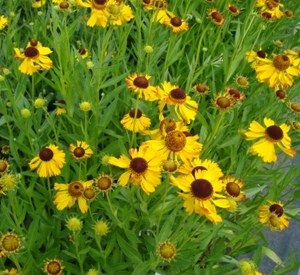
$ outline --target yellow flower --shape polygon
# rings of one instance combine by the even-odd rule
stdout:
[[[4,234],[3,234],[0,239],[0,250],[2,250],[6,255],[9,254],[13,254],[19,251],[21,247],[21,241],[20,237],[16,234],[12,232],[8,232]]]
[[[256,121],[252,121],[249,128],[249,131],[245,133],[246,140],[251,140],[259,138],[263,138],[262,139],[253,144],[250,148],[250,152],[255,155],[262,157],[264,162],[276,162],[277,158],[275,151],[275,145],[277,145],[282,151],[290,156],[294,156],[296,152],[291,147],[291,140],[287,133],[291,127],[284,123],[279,126],[277,126],[273,120],[268,118],[264,118],[264,122],[266,129]]]
[[[169,241],[165,241],[167,242],[163,242],[157,245],[157,253],[160,258],[164,261],[170,262],[175,258],[177,251],[175,245]]]
[[[237,15],[241,13],[241,12],[236,5],[231,4],[227,4],[227,8],[230,13],[234,15]]]
[[[96,222],[93,227],[94,230],[96,235],[104,236],[105,235],[109,232],[109,226],[107,222],[100,220],[96,221]]]
[[[88,57],[89,55],[89,51],[85,48],[79,48],[78,51],[79,54],[82,59],[84,59]],[[79,60],[76,55],[76,60],[79,61]]]
[[[189,96],[177,85],[173,85],[169,82],[162,82],[162,88],[158,88],[160,95],[159,107],[160,115],[160,120],[162,120],[163,116],[162,112],[166,104],[174,106],[174,109],[178,119],[185,121],[189,124],[193,120],[195,119],[197,112],[198,108],[198,104]]]
[[[218,215],[215,206],[222,208],[229,208],[230,206],[228,201],[224,195],[220,194],[224,189],[224,185],[219,179],[214,169],[205,170],[197,169],[194,174],[181,175],[176,178],[171,175],[170,180],[174,185],[181,189],[185,193],[181,193],[177,194],[184,200],[184,206],[188,214],[196,213],[200,215],[205,215],[207,219],[215,223],[221,222],[222,220],[221,216]]]
[[[32,6],[32,7],[36,8],[40,8],[41,7],[45,4],[47,0],[34,0]]]
[[[161,171],[160,166],[161,160],[156,151],[151,148],[147,146],[140,146],[139,150],[135,149],[130,149],[129,152],[131,159],[126,156],[122,154],[119,159],[112,157],[109,158],[109,164],[122,168],[126,169],[128,170],[119,177],[118,182],[121,186],[125,186],[129,182],[135,185],[141,185],[142,189],[149,195],[150,193],[154,192],[156,187],[161,183]]]
[[[180,18],[175,16],[170,17],[166,17],[163,23],[165,25],[171,29],[173,33],[177,34],[188,30],[189,28],[189,24]]]
[[[58,104],[56,111],[56,115],[61,115],[67,113],[67,111],[65,107],[64,109],[64,105],[66,105],[66,104],[65,100],[58,100],[57,103],[61,105],[60,107]]]
[[[138,99],[139,98],[145,97],[143,98],[147,101],[159,100],[159,95],[156,87],[150,85],[149,80],[152,77],[149,75],[137,75],[137,73],[133,73],[132,75],[128,76],[125,80],[126,84],[127,82],[128,89],[134,92],[138,95]]]
[[[155,11],[151,18],[151,22],[158,22],[162,24],[169,17],[174,15],[173,13],[167,10],[167,2],[163,0],[154,0],[152,6]]]
[[[71,217],[66,220],[66,227],[70,230],[75,232],[76,231],[80,231],[82,227],[82,221],[76,217]]]
[[[262,13],[266,12],[270,14],[272,18],[277,19],[281,18],[284,14],[280,9],[282,6],[283,8],[283,4],[280,3],[280,0],[257,0],[256,5],[256,7],[260,7]]]
[[[3,30],[8,24],[8,18],[2,15],[0,15],[0,30]]]
[[[54,189],[58,191],[56,195],[54,197],[54,204],[56,205],[57,209],[61,211],[67,207],[69,208],[73,207],[77,199],[78,201],[79,208],[82,213],[88,212],[87,211],[89,207],[90,206],[88,206],[86,197],[84,196],[84,192],[85,190],[90,188],[93,184],[93,180],[92,180],[84,182],[85,181],[77,181],[66,184],[55,183],[54,185]]]
[[[226,21],[225,18],[219,10],[215,8],[213,8],[208,11],[208,14],[211,18],[214,23],[215,24],[219,26],[224,25],[225,21]]]
[[[251,63],[251,67],[254,68],[261,63],[264,64],[264,59],[268,58],[267,57],[267,53],[261,49],[260,47],[258,51],[247,51],[245,55],[245,57],[248,63]]]
[[[231,175],[227,176],[226,176],[221,179],[225,187],[225,193],[229,196],[233,198],[236,202],[239,202],[245,199],[246,198],[245,193],[244,191],[241,191],[241,187],[242,188],[244,184],[242,180],[241,179],[237,179],[235,176]]]
[[[121,25],[125,22],[127,22],[131,20],[134,16],[132,11],[129,5],[126,5],[122,2],[124,1],[116,0],[108,0],[106,4],[106,10],[108,13],[108,21],[110,25]]]
[[[293,66],[298,67],[299,67],[300,63],[300,51],[296,51],[298,52],[291,50],[288,49],[287,51],[286,49],[287,55],[289,58]]]
[[[143,143],[143,145],[152,146],[153,150],[157,151],[160,156],[162,160],[171,159],[177,160],[179,159],[185,162],[191,161],[194,158],[198,158],[202,149],[202,144],[198,143],[197,141],[199,137],[198,135],[194,136],[189,136],[188,133],[177,130],[172,130],[167,133],[163,140],[150,140]]]
[[[286,229],[289,225],[289,221],[287,217],[284,213],[283,207],[284,205],[280,202],[278,202],[268,201],[268,205],[262,205],[259,209],[259,218],[261,223],[271,228],[271,230],[281,230],[279,231]]]
[[[84,101],[80,103],[79,106],[82,111],[87,112],[91,110],[91,103],[87,101]]]
[[[70,144],[69,149],[72,153],[72,157],[77,160],[80,160],[90,158],[93,153],[93,151],[87,143],[83,141],[78,141],[77,140],[76,145]]]
[[[41,44],[37,44],[37,46],[33,46],[31,45],[27,46],[23,53],[21,53],[20,49],[16,48],[14,48],[15,54],[15,58],[16,58],[22,61],[22,62],[18,69],[23,73],[26,74],[31,75],[36,72],[40,70],[48,70],[52,68],[53,64],[50,58],[45,56],[53,52],[47,47],[43,47]]]
[[[48,275],[54,275],[52,274],[58,275],[62,275],[63,273],[64,265],[63,267],[62,262],[61,260],[57,258],[54,258],[45,262],[43,269],[43,272],[47,274]]]
[[[137,110],[133,109],[129,112],[129,113],[124,116],[120,122],[123,126],[126,129],[130,131],[137,132],[143,131],[149,127],[151,123],[151,120],[144,114],[138,109]]]
[[[219,93],[215,95],[213,103],[215,107],[216,107],[221,110],[228,110],[233,108],[235,103],[235,101],[233,97],[228,93],[226,94]]]
[[[289,87],[293,85],[293,76],[300,76],[300,67],[294,67],[291,63],[289,56],[284,54],[273,55],[273,60],[268,59],[264,59],[258,64],[253,68],[255,69],[257,78],[259,82],[263,82],[267,84],[273,88],[278,85],[284,87]]]
[[[29,165],[31,170],[33,170],[37,169],[37,172],[40,177],[49,177],[58,175],[61,173],[60,169],[62,168],[65,163],[65,153],[56,146],[51,144],[49,146],[44,148],[40,151],[38,156],[34,157],[30,162]]]

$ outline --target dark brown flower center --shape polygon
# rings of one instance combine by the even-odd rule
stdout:
[[[227,190],[228,194],[234,197],[238,197],[240,194],[240,187],[237,183],[233,182],[229,182],[228,184],[227,182],[226,188],[226,192]]]
[[[269,20],[273,19],[272,18],[272,14],[268,12],[264,11],[266,12],[261,13],[261,16],[266,19]]]
[[[137,110],[133,109],[129,112],[129,116],[132,118],[140,118],[142,116],[142,112],[138,109]]]
[[[238,11],[237,7],[235,5],[231,5],[230,7],[229,5],[229,11],[233,13],[237,13]]]
[[[86,54],[86,52],[87,52],[85,48],[79,48],[78,51],[79,54],[82,55]]]
[[[282,140],[283,136],[284,136],[283,133],[282,129],[278,126],[274,125],[267,127],[265,131],[268,137],[269,137],[273,140],[275,141],[279,141]]]
[[[39,158],[43,161],[49,161],[53,158],[54,154],[52,150],[49,148],[44,148],[40,151],[39,156]]]
[[[151,0],[143,0],[143,3],[146,4],[150,4]]]
[[[294,14],[293,11],[289,10],[287,10],[283,13],[287,16],[286,17],[290,18],[293,17]]]
[[[147,170],[148,166],[148,164],[146,160],[144,158],[140,157],[135,157],[137,158],[133,158],[130,163],[130,167],[132,170],[134,172],[138,174],[142,174],[143,173]]]
[[[206,85],[202,84],[199,84],[195,86],[196,91],[201,94],[202,94],[206,93],[209,89],[210,88]]]
[[[70,5],[69,4],[67,1],[64,1],[60,3],[59,6],[61,9],[68,9]]]
[[[271,10],[279,6],[279,0],[269,0],[267,1],[266,2],[266,6],[269,7],[267,8]]]
[[[284,99],[286,96],[286,94],[284,90],[277,90],[276,92],[276,96],[280,99]]]
[[[38,45],[38,41],[34,39],[31,39],[30,41],[30,45],[33,47],[37,46]]]
[[[29,58],[31,58],[36,57],[39,53],[38,49],[34,47],[30,46],[31,47],[27,47],[24,52],[24,55]]]
[[[211,16],[214,21],[220,23],[222,21],[223,17],[223,16],[220,12],[216,11],[212,13]]]
[[[274,204],[269,207],[269,211],[272,213],[274,213],[278,216],[276,217],[280,217],[282,216],[284,212],[282,207],[281,206],[277,204]]]
[[[52,261],[47,264],[47,268],[46,268],[48,273],[52,275],[55,275],[60,274],[60,273],[62,269],[61,264],[58,262],[54,260],[55,261]]]
[[[290,65],[290,61],[289,57],[283,54],[279,54],[273,59],[273,63],[274,67],[281,71],[286,70]]]
[[[236,99],[236,100],[240,99],[241,95],[241,94],[238,90],[234,89],[230,89],[228,92],[232,98]]]
[[[133,82],[133,83],[136,87],[145,89],[149,86],[149,82],[148,81],[145,77],[141,76],[139,76],[135,78]]]
[[[192,174],[195,179],[196,175],[196,172],[200,171],[204,171],[208,169],[203,166],[197,166],[193,168],[191,174],[192,172]]]
[[[212,184],[208,181],[204,179],[197,179],[193,181],[191,185],[191,192],[194,197],[198,199],[205,200],[211,198],[211,197],[213,194],[213,189]]]
[[[81,147],[77,147],[75,148],[73,153],[75,157],[79,158],[84,156],[85,154],[85,149]]]
[[[162,132],[164,129],[167,134],[169,132],[176,129],[176,123],[174,119],[170,118],[166,118],[162,120],[160,124],[160,129]]]
[[[60,104],[65,105],[66,104],[65,100],[58,100],[57,102]]]
[[[178,88],[171,90],[170,95],[171,99],[177,103],[181,103],[185,102],[186,98],[186,94],[182,89]]]
[[[216,101],[216,105],[221,109],[226,109],[230,107],[231,106],[231,102],[228,98],[224,96],[219,96],[221,97],[218,97]]]
[[[261,58],[266,58],[266,53],[264,51],[260,50],[256,52],[257,56]]]
[[[92,5],[95,9],[101,10],[105,8],[106,0],[93,0]]]
[[[106,191],[106,190],[110,189],[111,185],[112,187],[113,182],[111,178],[106,176],[100,176],[97,180],[96,184],[98,188],[102,191]]]
[[[185,147],[186,143],[186,135],[182,132],[177,130],[173,130],[173,131],[168,132],[166,137],[165,138],[165,144],[168,149],[174,152],[179,152]]]
[[[173,17],[170,21],[170,22],[174,27],[178,27],[182,25],[182,20],[178,17]]]
[[[73,197],[79,197],[81,196],[84,189],[83,185],[79,182],[73,182],[69,184],[68,189],[69,194]]]

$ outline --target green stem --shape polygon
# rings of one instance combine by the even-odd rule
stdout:
[[[18,271],[19,274],[21,274],[22,270],[18,260],[15,254],[11,254],[10,257],[10,258],[16,267]]]

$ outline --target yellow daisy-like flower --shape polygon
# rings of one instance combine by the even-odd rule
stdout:
[[[151,22],[158,22],[162,24],[168,18],[172,16],[174,16],[174,14],[168,10],[167,11],[167,6],[168,6],[167,2],[163,0],[154,0],[152,6],[155,11],[152,16],[151,18]]]
[[[215,8],[213,8],[208,11],[208,14],[214,23],[215,24],[219,26],[225,25],[224,24],[226,20],[225,18],[219,10]]]
[[[129,113],[124,116],[120,122],[123,126],[126,129],[130,131],[137,132],[143,131],[149,127],[151,123],[151,120],[144,114],[138,108],[137,110],[133,109],[129,112]]]
[[[81,58],[84,59],[88,57],[89,55],[89,51],[85,48],[79,48],[78,50],[78,54],[79,53]],[[77,61],[79,61],[78,57],[77,59],[76,57]]]
[[[127,22],[134,18],[134,15],[129,5],[124,5],[123,1],[117,0],[108,0],[106,4],[106,10],[108,13],[108,21],[110,25],[121,25],[125,22]]]
[[[18,68],[22,73],[30,75],[40,70],[48,70],[52,68],[53,64],[50,58],[45,56],[53,52],[47,47],[43,47],[40,43],[40,47],[38,44],[35,46],[27,46],[23,53],[21,53],[20,49],[16,48],[14,48],[15,54],[15,58],[16,58],[22,61],[21,65]]]
[[[2,15],[0,15],[0,30],[3,30],[8,24],[8,18]]]
[[[236,177],[232,175],[227,175],[229,176],[226,176],[221,179],[223,183],[225,186],[225,193],[229,196],[233,198],[236,202],[240,202],[246,199],[246,197],[245,192],[241,190],[244,184],[242,180],[241,179],[237,179]]]
[[[61,260],[57,258],[54,258],[45,262],[43,269],[43,272],[47,274],[48,275],[62,275],[63,273],[64,265],[63,267],[62,262]]]
[[[47,0],[34,0],[32,4],[32,7],[37,8],[39,8],[43,6],[43,4],[44,6]]]
[[[72,153],[72,157],[77,160],[79,160],[86,159],[91,157],[93,153],[93,151],[87,143],[83,141],[78,141],[77,140],[76,145],[70,144],[69,149]]]
[[[18,235],[13,232],[8,232],[4,234],[3,233],[0,239],[0,250],[4,252],[6,256],[8,254],[13,254],[19,251],[21,247],[21,239]]]
[[[138,95],[138,98],[143,98],[147,101],[151,101],[160,99],[159,98],[159,96],[158,91],[156,87],[150,85],[149,80],[152,77],[149,75],[138,75],[137,73],[133,73],[133,74],[129,76],[125,79],[128,89],[134,92]]]
[[[194,175],[191,174],[178,176],[177,178],[171,175],[170,180],[174,185],[181,189],[185,193],[178,193],[179,196],[184,199],[184,206],[188,214],[196,213],[200,215],[205,215],[207,219],[215,223],[221,222],[222,220],[221,216],[218,215],[215,206],[222,208],[229,208],[229,203],[225,196],[220,193],[225,189],[223,184],[216,175],[214,169],[204,170],[200,170],[195,171]]]
[[[171,159],[177,160],[179,159],[184,162],[188,162],[195,158],[199,157],[200,153],[202,149],[202,144],[198,143],[199,135],[194,136],[190,136],[189,133],[184,132],[177,130],[172,130],[167,133],[163,140],[152,140],[146,141],[142,144],[145,145],[150,146],[161,156],[162,160]]]
[[[237,15],[241,13],[241,12],[236,5],[231,4],[227,4],[227,8],[230,13],[234,15]]]
[[[284,213],[283,207],[284,205],[280,202],[278,202],[268,201],[268,205],[262,205],[259,209],[259,218],[261,223],[271,228],[271,230],[281,230],[279,231],[286,229],[289,225],[289,221],[287,217]]]
[[[214,106],[221,110],[228,110],[233,108],[235,103],[235,101],[233,97],[228,93],[226,94],[218,93],[214,98],[213,105],[214,103]]]
[[[285,99],[288,99],[288,95],[286,91],[287,90],[279,89],[275,89],[274,92],[275,92],[275,96],[281,101],[283,102],[287,100]]]
[[[189,130],[187,126],[181,121],[182,122],[176,122],[174,119],[170,118],[164,118],[160,123],[159,127],[158,129],[150,130],[146,130],[141,132],[142,135],[148,135],[152,138],[151,139],[159,140],[164,139],[168,132],[169,132],[176,129],[177,130],[184,132],[188,132]]]
[[[86,213],[89,207],[86,197],[84,195],[85,190],[91,188],[93,184],[93,180],[92,180],[84,182],[85,181],[75,181],[68,184],[64,184],[56,183],[54,185],[54,189],[58,191],[56,195],[54,197],[54,204],[56,205],[57,209],[61,211],[67,207],[69,208],[73,207],[76,201],[78,200],[78,202],[79,208],[82,213]]]
[[[251,63],[251,67],[254,68],[261,63],[262,63],[265,61],[263,60],[267,58],[267,53],[261,49],[260,47],[258,51],[247,51],[245,55],[245,57],[248,63]]]
[[[259,138],[263,138],[262,139],[253,144],[250,148],[250,152],[255,155],[262,157],[264,162],[276,162],[277,158],[275,151],[275,144],[285,153],[292,157],[295,155],[296,151],[291,148],[291,140],[287,133],[291,127],[284,123],[279,126],[277,126],[273,120],[268,118],[264,118],[264,123],[266,128],[261,125],[256,121],[252,121],[248,131],[244,133],[246,140],[251,140]]]
[[[182,32],[187,31],[189,28],[189,24],[180,18],[174,15],[175,16],[170,17],[166,17],[163,23],[165,25],[171,29],[173,33],[178,34]]]
[[[130,182],[136,185],[140,185],[145,192],[149,195],[150,193],[154,192],[156,187],[161,183],[161,171],[160,167],[161,159],[155,150],[154,150],[148,146],[142,146],[138,149],[130,149],[129,152],[131,159],[126,156],[122,154],[119,159],[114,157],[110,157],[108,163],[115,166],[126,169],[128,170],[119,177],[118,182],[121,186],[125,186]]]
[[[289,56],[284,54],[273,55],[273,60],[265,59],[254,67],[258,81],[266,83],[273,88],[278,85],[284,87],[289,87],[293,85],[293,76],[300,76],[300,67],[294,67],[291,63]]]
[[[178,119],[185,121],[189,124],[193,120],[195,119],[198,109],[198,105],[196,101],[192,100],[190,96],[186,95],[185,91],[184,91],[177,85],[173,85],[169,82],[166,81],[161,84],[162,88],[158,88],[160,95],[159,107],[160,115],[160,120],[162,120],[163,116],[162,112],[166,104],[174,106],[174,109]]]
[[[280,0],[257,0],[256,5],[256,7],[260,7],[262,13],[266,12],[270,14],[272,18],[278,19],[282,17],[285,14],[279,9],[284,6],[280,2]]]
[[[40,177],[49,177],[59,175],[61,172],[60,168],[61,169],[65,163],[65,153],[56,146],[51,144],[50,145],[44,148],[40,151],[38,156],[34,157],[30,162],[29,165],[31,170],[33,170],[37,169],[37,172]]]

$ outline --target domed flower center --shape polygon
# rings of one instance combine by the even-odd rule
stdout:
[[[44,148],[40,151],[39,156],[39,158],[43,161],[49,161],[53,158],[54,154],[52,150],[49,148]]]
[[[96,195],[96,193],[94,189],[95,188],[90,187],[88,188],[86,188],[83,192],[84,197],[90,200],[94,199]]]
[[[5,161],[0,159],[0,173],[2,173],[6,171],[8,167],[8,163]]]
[[[271,10],[279,6],[279,0],[269,0],[267,1],[266,2],[266,6],[269,7],[267,8]]]
[[[64,1],[60,3],[59,6],[61,9],[68,9],[70,5],[69,6],[69,2],[65,1]]]
[[[247,78],[243,76],[238,76],[236,79],[237,84],[240,86],[244,87],[248,86],[249,83]]]
[[[166,261],[170,261],[171,260],[175,257],[176,253],[176,249],[174,245],[172,243],[168,242],[163,242],[165,243],[160,244],[158,250],[160,257]]]
[[[192,174],[195,179],[196,175],[196,172],[200,171],[204,171],[208,169],[203,166],[197,166],[193,168],[191,174],[192,172]]]
[[[264,51],[260,50],[256,52],[257,56],[264,59],[265,57],[266,59],[266,53]]]
[[[238,11],[237,7],[234,5],[233,5],[229,6],[229,8],[230,12],[235,13],[239,12]]]
[[[84,156],[85,154],[85,149],[81,147],[77,147],[75,148],[73,153],[75,157],[79,158]]]
[[[216,104],[220,109],[226,109],[230,107],[231,106],[231,102],[228,98],[224,96],[220,96],[218,99],[217,97]]]
[[[185,147],[186,143],[186,135],[182,132],[177,130],[173,130],[173,131],[168,132],[166,137],[165,138],[165,144],[168,149],[174,152],[179,152]]]
[[[278,54],[273,60],[273,64],[275,68],[281,71],[283,71],[290,67],[290,61],[289,57],[283,54]]]
[[[110,189],[113,183],[112,179],[110,177],[106,176],[101,176],[97,179],[96,183],[97,187],[102,191],[106,191]]]
[[[170,95],[171,100],[176,103],[181,103],[185,102],[186,98],[186,94],[182,89],[178,88],[171,90]]]
[[[167,133],[171,131],[176,129],[176,123],[174,119],[170,118],[166,118],[162,120],[160,124],[160,131],[166,130],[164,131]]]
[[[133,109],[129,112],[129,116],[132,118],[140,118],[142,116],[142,112],[138,109],[137,110]]]
[[[37,48],[30,46],[31,47],[27,47],[24,52],[24,55],[29,58],[32,58],[38,56],[39,52]]]
[[[54,260],[52,261],[47,264],[47,269],[46,267],[48,274],[55,275],[60,274],[62,270],[61,264],[57,261]]]
[[[180,27],[182,24],[182,20],[178,17],[173,17],[170,21],[171,24],[175,27]]]
[[[281,128],[279,126],[273,125],[268,127],[267,127],[265,131],[268,137],[272,139],[270,140],[276,141],[274,142],[282,140],[283,136],[283,132]]]
[[[93,0],[92,3],[92,7],[96,9],[101,10],[105,8],[106,0]]]
[[[136,87],[145,89],[149,86],[149,82],[148,81],[145,77],[141,76],[139,76],[135,78],[133,82],[133,83]]]
[[[206,200],[211,198],[213,194],[213,189],[212,184],[208,181],[204,179],[197,179],[191,183],[191,192],[194,197],[201,200]]]
[[[82,55],[86,54],[86,52],[87,52],[85,48],[79,48],[78,51],[79,54]]]
[[[73,197],[76,197],[77,198],[81,196],[84,189],[83,185],[79,182],[73,182],[69,184],[68,189],[69,194]]]
[[[146,171],[148,167],[148,163],[147,162],[144,158],[138,157],[134,158],[133,158],[130,163],[130,167],[132,171],[138,174],[142,174]]]
[[[146,4],[150,4],[151,0],[143,0],[143,3]]]
[[[31,39],[30,44],[33,48],[34,47],[38,45],[38,41],[34,39]]]
[[[172,173],[176,171],[177,171],[178,167],[178,162],[174,160],[171,159],[163,161],[162,165],[163,171]]]
[[[1,240],[1,245],[3,249],[6,253],[13,253],[20,249],[20,239],[16,234],[12,233],[8,233],[4,235]]]
[[[222,21],[223,17],[223,16],[220,12],[216,11],[214,11],[211,15],[212,18],[215,22],[220,23]]]
[[[209,89],[209,87],[207,85],[203,84],[199,84],[195,86],[196,91],[201,94],[202,94],[206,93]]]
[[[238,90],[234,89],[230,89],[228,92],[232,98],[236,99],[236,100],[240,99],[241,95],[241,94]]]
[[[166,8],[167,5],[165,1],[163,0],[154,0],[154,4],[153,2],[154,7],[157,7],[155,8],[161,9]]]
[[[294,112],[299,113],[300,113],[300,103],[296,102],[292,102],[290,105],[290,107]]]
[[[284,212],[282,207],[281,206],[277,204],[274,204],[269,207],[269,211],[270,213],[274,213],[278,216],[276,217],[280,217],[282,216]]]
[[[230,196],[234,197],[238,197],[240,194],[240,187],[237,183],[233,182],[229,182],[228,184],[227,182],[226,189],[226,190]]]
[[[276,96],[280,99],[284,99],[286,96],[286,94],[284,90],[277,90],[276,92]]]

